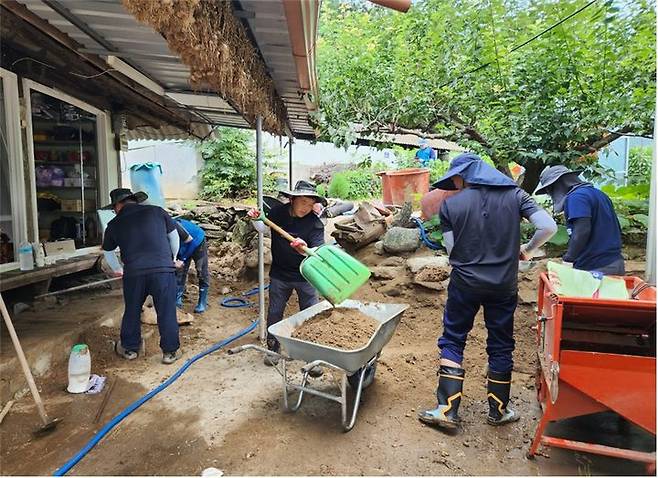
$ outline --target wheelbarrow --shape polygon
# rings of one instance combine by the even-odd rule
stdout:
[[[249,349],[258,351],[271,357],[279,359],[279,364],[275,367],[282,377],[283,393],[283,406],[286,411],[295,412],[300,408],[305,393],[315,395],[337,402],[341,405],[343,431],[349,431],[354,427],[363,389],[368,387],[374,380],[377,362],[383,348],[392,337],[408,305],[353,301],[347,300],[341,303],[341,308],[353,308],[378,321],[379,325],[366,345],[356,350],[344,350],[292,337],[292,331],[320,313],[333,307],[328,301],[321,302],[273,325],[268,328],[269,333],[278,339],[285,352],[277,353],[256,345],[249,344],[231,349],[227,352],[232,355]],[[340,394],[335,395],[310,387],[308,383],[309,371],[315,367],[322,367],[341,373]],[[288,363],[294,359],[307,363],[301,368],[302,378],[300,383],[292,383],[288,378]],[[348,418],[347,384],[354,389],[355,395],[351,413]],[[299,391],[295,404],[291,406],[290,391]]]

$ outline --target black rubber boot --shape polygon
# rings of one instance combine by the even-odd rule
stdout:
[[[489,406],[489,412],[487,420],[488,424],[496,426],[518,421],[520,417],[517,413],[508,406],[510,397],[511,379],[511,372],[503,373],[494,372],[490,370],[488,373],[487,390],[487,395]]]
[[[464,369],[455,367],[441,366],[439,370],[439,383],[437,389],[437,395],[438,405],[436,409],[421,411],[418,418],[424,423],[448,429],[457,429],[459,422],[458,409],[461,401],[464,377],[465,373]]]

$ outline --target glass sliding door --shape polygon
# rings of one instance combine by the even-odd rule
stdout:
[[[38,237],[41,242],[74,239],[77,248],[99,245],[101,240],[96,211],[99,206],[99,163],[97,119],[96,115],[62,100],[39,91],[30,90],[30,97],[34,159],[34,178],[37,196],[37,209]]]

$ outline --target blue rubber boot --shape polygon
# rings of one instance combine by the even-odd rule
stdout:
[[[177,286],[176,297],[176,307],[180,309],[183,307],[183,301],[184,289],[182,288],[178,288]]]
[[[205,288],[200,288],[199,291],[199,296],[198,303],[194,310],[194,313],[204,313],[207,307],[207,301],[209,289],[207,287]]]

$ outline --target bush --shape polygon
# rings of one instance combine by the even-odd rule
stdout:
[[[252,132],[233,128],[220,127],[216,131],[218,138],[204,141],[199,144],[198,148],[204,161],[204,165],[201,175],[201,183],[202,187],[201,196],[205,199],[215,200],[223,198],[242,198],[250,196],[256,183],[256,166],[253,153],[250,146],[252,138]]]
[[[628,162],[628,181],[631,185],[643,183],[650,179],[651,172],[653,149],[649,146],[640,146],[636,147],[630,148]]]
[[[329,185],[328,190],[329,196],[347,200],[366,199],[381,195],[381,185],[379,177],[371,171],[367,169],[357,169],[336,173],[333,177]]]

